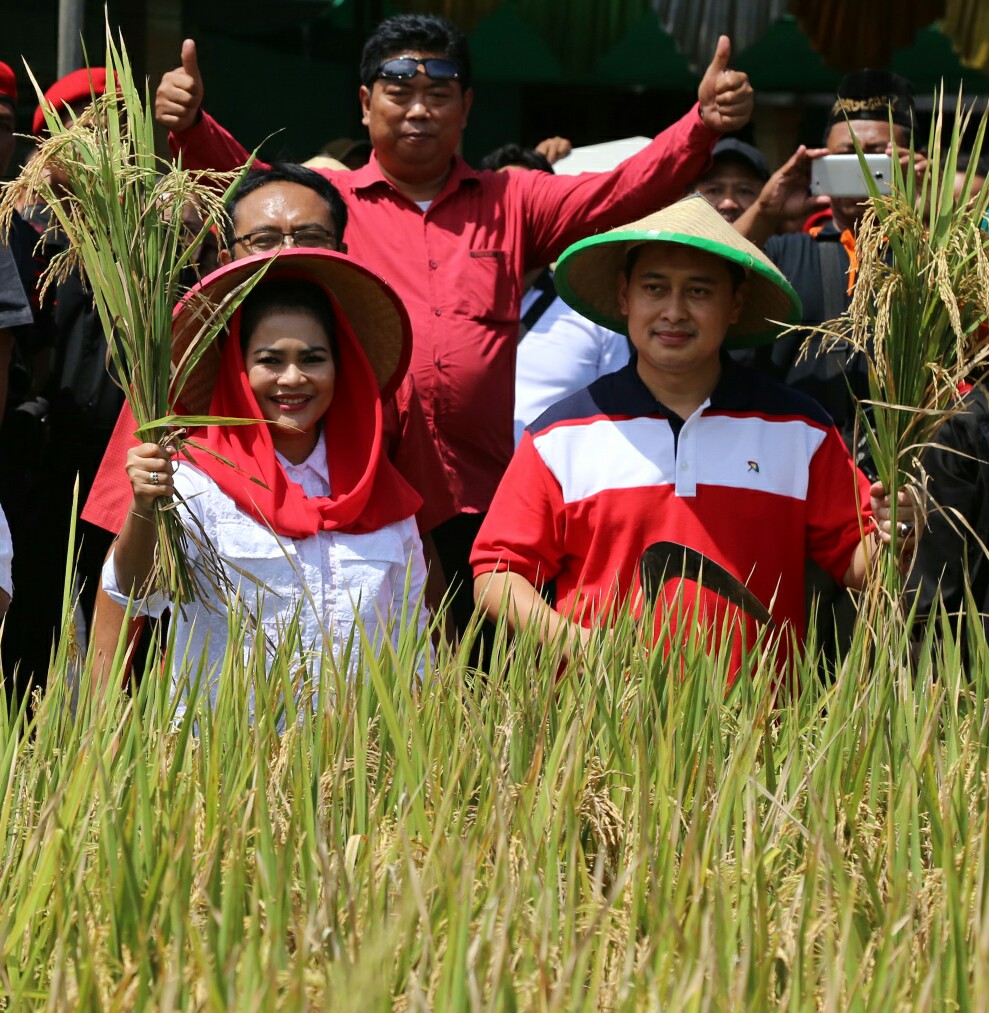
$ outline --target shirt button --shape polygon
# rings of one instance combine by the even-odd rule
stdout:
[[[683,472],[687,472],[691,469],[688,462],[685,462],[680,465],[680,470]]]
[[[434,314],[438,317],[442,315],[442,311],[439,307],[434,309]]]
[[[435,260],[430,260],[429,263],[429,267],[431,270],[435,270],[438,268],[438,264]]]

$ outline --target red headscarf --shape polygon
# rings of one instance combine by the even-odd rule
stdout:
[[[187,456],[247,513],[282,537],[305,538],[325,529],[365,534],[414,515],[422,500],[397,472],[382,452],[382,408],[380,393],[368,359],[335,301],[330,295],[335,310],[338,351],[336,359],[337,380],[325,423],[327,458],[332,496],[308,498],[300,485],[290,480],[275,454],[270,424],[211,426],[197,434],[198,439],[212,454],[187,451]],[[240,342],[240,308],[231,318],[209,414],[222,417],[263,419],[248,379]],[[233,468],[211,454],[233,462]]]

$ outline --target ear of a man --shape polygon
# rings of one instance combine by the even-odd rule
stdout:
[[[463,94],[463,102],[464,102],[462,119],[461,124],[461,129],[465,129],[467,125],[469,114],[472,106],[474,95],[472,88],[468,88]]]
[[[369,127],[370,119],[370,111],[371,89],[364,85],[361,85],[359,91],[359,99],[362,112],[362,124]]]

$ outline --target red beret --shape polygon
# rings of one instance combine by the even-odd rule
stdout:
[[[12,68],[5,63],[0,62],[0,99],[6,99],[10,100],[12,104],[16,105],[18,97],[16,79]]]
[[[106,68],[94,67],[92,68],[81,68],[56,81],[44,94],[44,102],[60,113],[64,104],[71,104],[84,100],[89,100],[92,94],[99,96],[106,92]],[[32,130],[35,135],[39,135],[45,127],[45,117],[41,104],[34,111]]]

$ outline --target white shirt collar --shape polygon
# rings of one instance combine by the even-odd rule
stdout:
[[[321,430],[317,443],[309,456],[302,463],[294,464],[289,461],[281,454],[276,451],[276,457],[285,470],[289,479],[303,486],[309,496],[318,495],[329,495],[330,481],[327,459],[325,432]],[[326,487],[326,492],[311,492],[310,488],[319,488],[321,485]],[[313,479],[318,480],[314,486]]]

